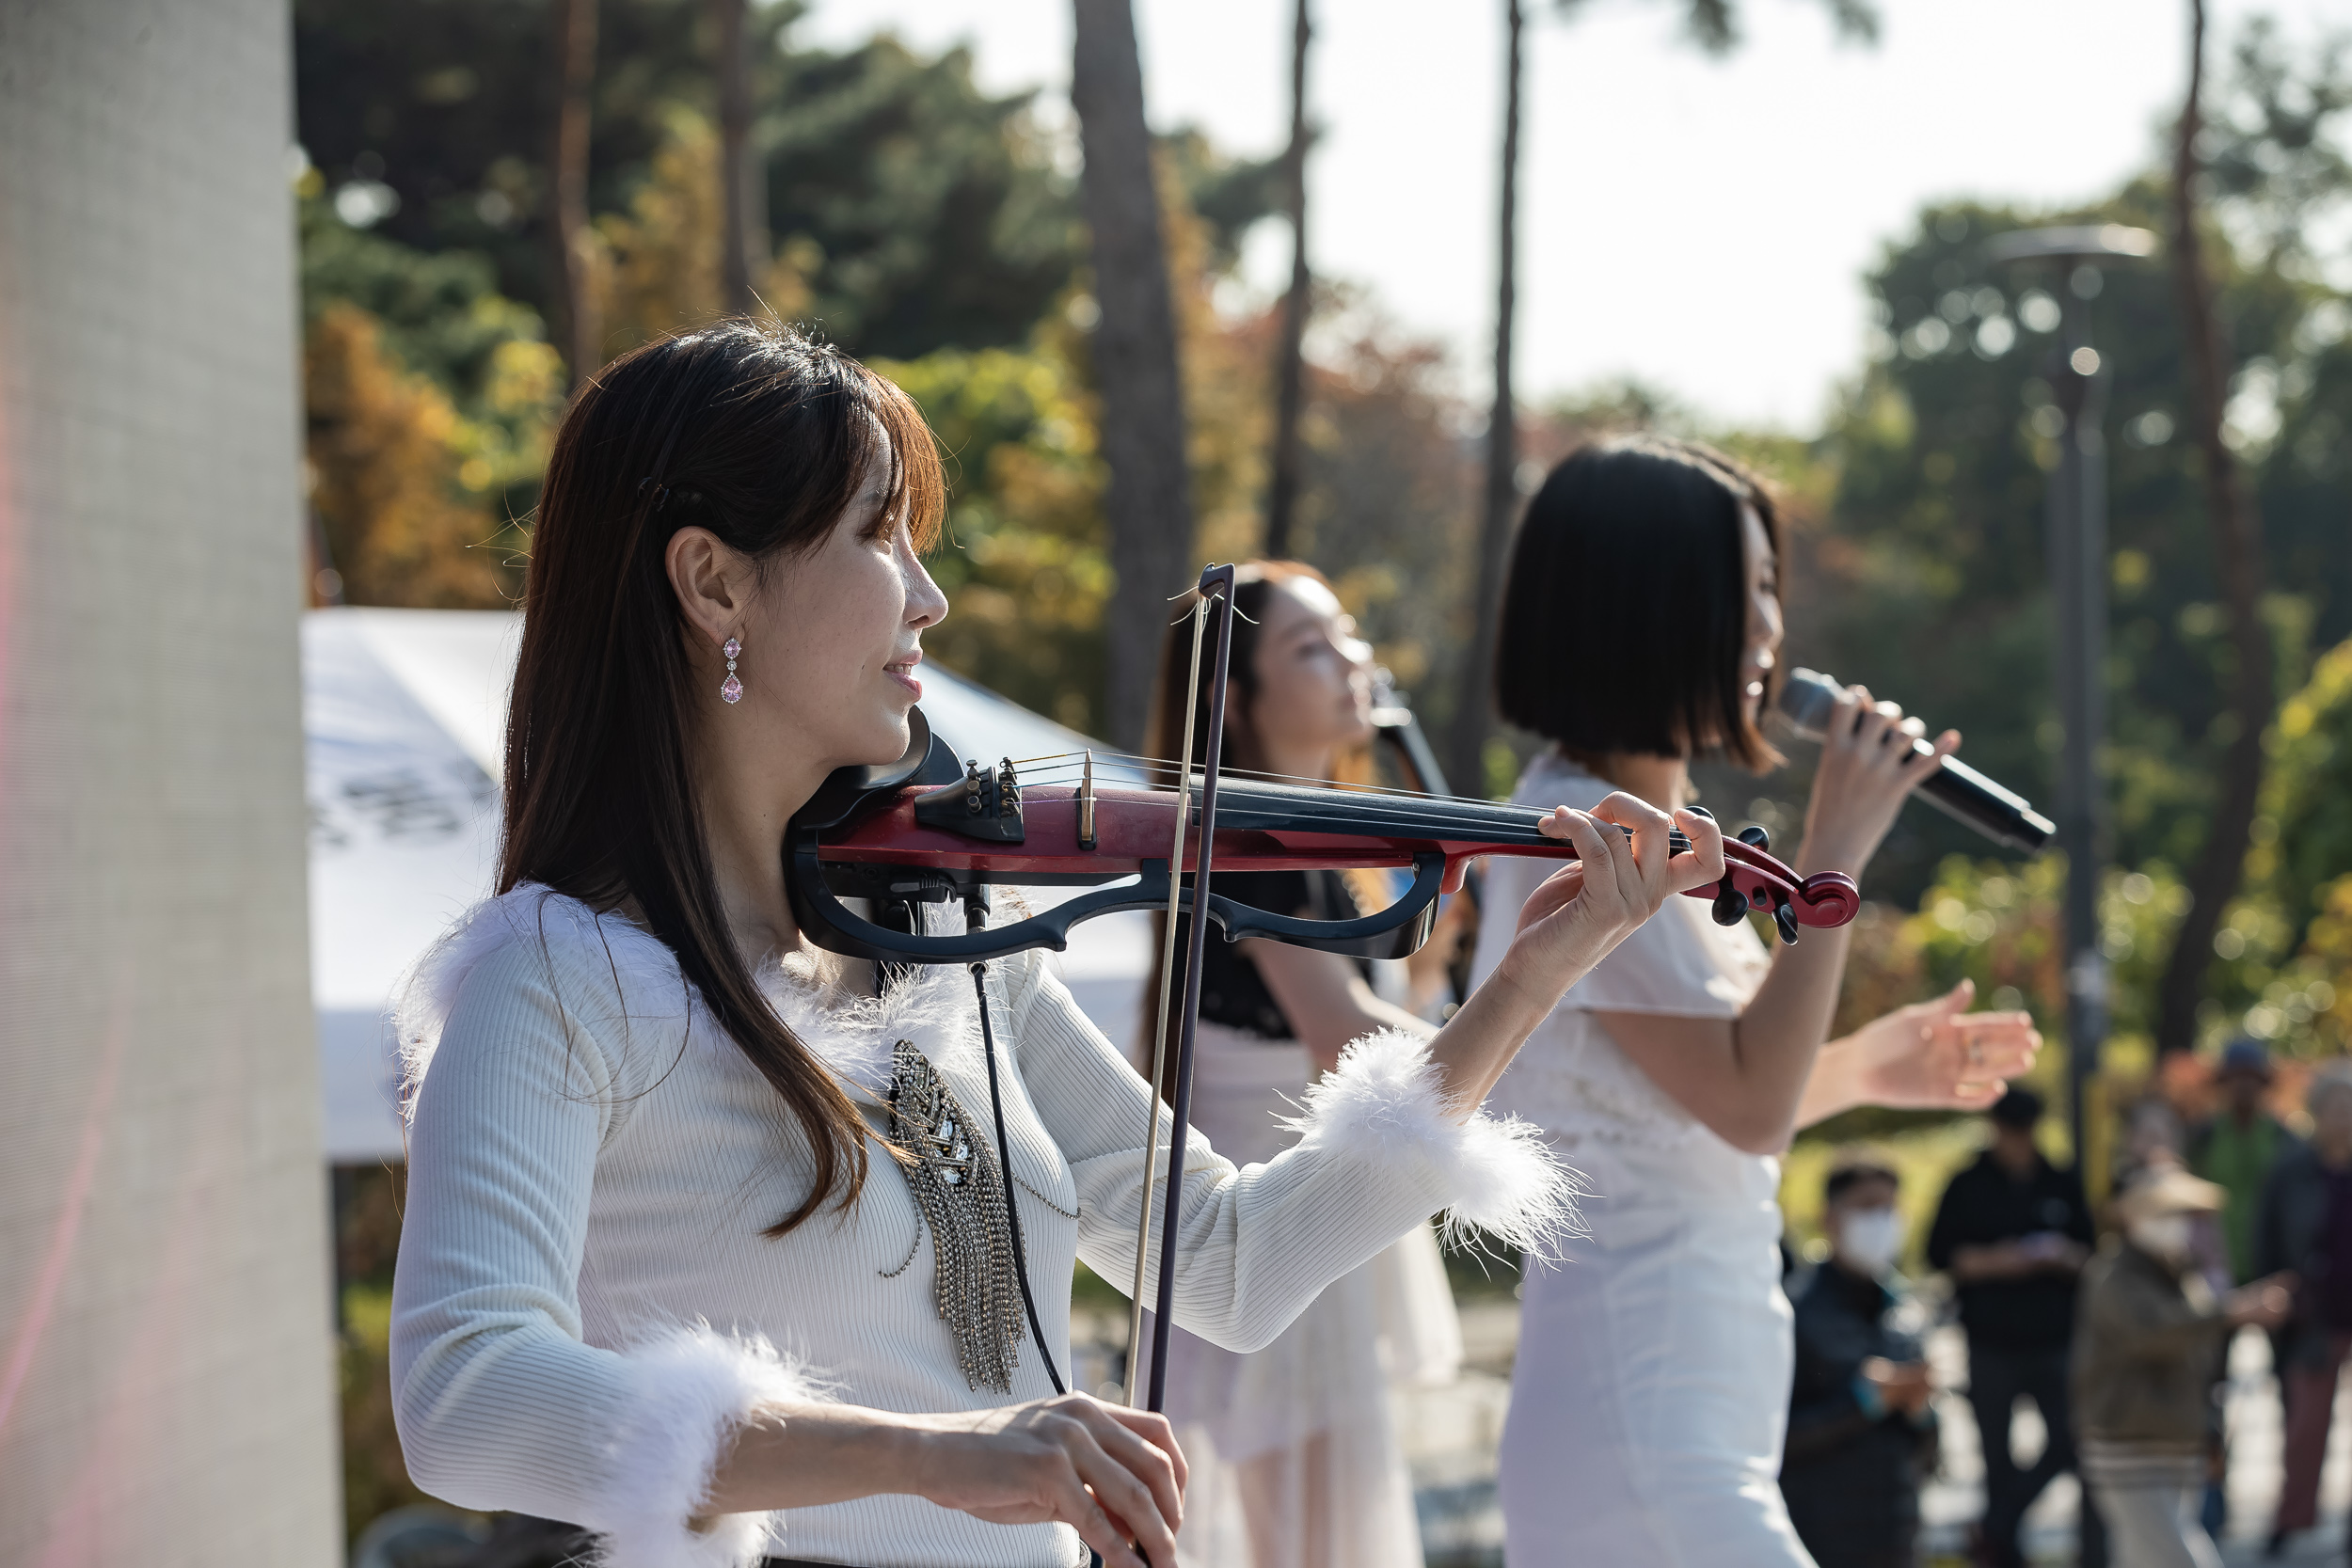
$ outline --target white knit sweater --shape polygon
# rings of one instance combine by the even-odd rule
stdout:
[[[903,1412],[977,1409],[1008,1400],[968,1388],[932,1298],[932,1255],[904,1179],[879,1157],[859,1204],[771,1241],[760,1230],[795,1206],[809,1181],[804,1140],[777,1097],[692,996],[668,949],[634,925],[536,887],[480,905],[423,962],[401,1009],[411,1091],[409,1188],[394,1296],[392,1373],[403,1451],[420,1486],[462,1507],[523,1511],[602,1531],[612,1568],[739,1568],[770,1551],[869,1568],[1061,1568],[1087,1556],[1066,1527],[996,1527],[904,1494],[723,1520],[700,1534],[689,1528],[730,1431],[768,1401],[831,1400]],[[1454,1120],[1419,1041],[1371,1037],[1309,1095],[1299,1144],[1267,1164],[1238,1168],[1190,1138],[1174,1293],[1176,1322],[1212,1342],[1245,1351],[1269,1342],[1321,1290],[1438,1209],[1531,1243],[1574,1216],[1565,1175],[1525,1124]],[[1032,954],[993,965],[989,980],[1016,1199],[1045,1334],[1066,1370],[1073,1258],[1117,1283],[1131,1279],[1147,1087]],[[771,1000],[861,1103],[874,1103],[898,1039],[914,1041],[977,1119],[989,1096],[970,974],[953,966],[926,971],[879,1002],[842,1002],[771,973]],[[1010,1401],[1051,1394],[1032,1345],[1024,1341]]]

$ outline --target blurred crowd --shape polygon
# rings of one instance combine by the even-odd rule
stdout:
[[[2093,1206],[2078,1167],[2054,1163],[2036,1138],[2046,1107],[2031,1089],[2015,1087],[1989,1110],[1986,1147],[1942,1192],[1923,1253],[1948,1280],[1966,1349],[1965,1395],[1982,1444],[1985,1502],[1971,1537],[1973,1561],[1996,1568],[2025,1563],[2019,1534],[2026,1512],[2056,1478],[2073,1471],[2083,1485],[2079,1562],[2131,1568],[2216,1568],[2226,1514],[2230,1436],[2223,1420],[2229,1348],[2240,1328],[2265,1338],[2282,1406],[2283,1471],[2265,1552],[2275,1559],[2313,1525],[2337,1382],[2352,1340],[2352,1070],[2334,1066],[2311,1077],[2301,1098],[2309,1127],[2296,1131],[2275,1109],[2279,1076],[2263,1043],[2243,1037],[2228,1045],[2214,1075],[2211,1114],[2188,1119],[2161,1096],[2134,1106],[2105,1203]],[[1825,1257],[1790,1274],[1797,1354],[1781,1483],[1791,1520],[1820,1568],[1889,1568],[1916,1561],[1920,1487],[1936,1467],[1940,1437],[1925,1337],[1935,1314],[1895,1269],[1906,1247],[1898,1166],[1875,1150],[1853,1149],[1831,1164],[1820,1196]],[[2048,1435],[2028,1464],[2015,1458],[2011,1441],[2020,1400],[2031,1401]]]

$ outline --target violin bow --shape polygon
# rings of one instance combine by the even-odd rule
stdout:
[[[1199,845],[1177,1045],[1166,1193],[1161,1227],[1145,1409],[1163,1411],[1173,1288],[1168,1250],[1179,1219],[1207,921],[1205,913],[1212,858],[1231,650],[1235,567],[1230,563],[1204,569],[1195,591],[1191,657],[1178,781],[1179,802],[1171,855],[1153,1053],[1147,1097],[1151,1114],[1144,1143],[1146,1167],[1141,1199],[1123,1394],[1125,1404],[1135,1407],[1141,1358],[1142,1301],[1151,1249],[1151,1222],[1155,1185],[1162,1084],[1166,1070],[1178,913],[1182,905],[1183,848],[1186,835],[1192,752],[1201,688],[1200,675],[1203,636],[1214,610],[1215,634],[1204,759],[1200,776]]]

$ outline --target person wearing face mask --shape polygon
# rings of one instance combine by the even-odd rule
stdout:
[[[1672,1568],[1797,1568],[1808,1562],[1777,1487],[1794,1352],[1780,1264],[1779,1159],[1796,1130],[1859,1103],[1980,1109],[2032,1063],[2039,1041],[2025,1013],[1969,1013],[1971,987],[1874,1019],[1842,1038],[1829,1037],[1847,954],[1847,930],[1809,930],[1798,944],[1769,951],[1750,922],[1719,927],[1700,900],[1667,909],[1563,998],[1497,1093],[1589,1177],[1591,1235],[1528,1267],[1499,1482],[1513,1568],[1624,1562]],[[1693,443],[1637,435],[1585,446],[1555,468],[1526,508],[1504,590],[1496,673],[1502,716],[1551,743],[1526,767],[1514,800],[1598,800],[1616,788],[1667,810],[1690,805],[1692,759],[1713,753],[1760,772],[1780,760],[1761,732],[1784,630],[1777,515],[1763,482],[1724,454]],[[1828,721],[1801,844],[1773,847],[1801,872],[1863,873],[1911,791],[1939,764],[1914,752],[1924,726],[1855,688]],[[1542,876],[1534,863],[1495,856],[1486,868],[1486,909],[1515,910]],[[1498,972],[1511,924],[1483,924],[1472,977]],[[1934,744],[1938,759],[1960,741],[1948,732]]]
[[[2255,1281],[2218,1298],[2192,1263],[2194,1215],[2217,1213],[2227,1199],[2223,1190],[2175,1166],[2157,1165],[2141,1174],[2114,1202],[2122,1235],[2109,1238],[2081,1275],[2071,1377],[2082,1473],[2107,1529],[2119,1568],[2219,1568],[2220,1559],[2200,1516],[2213,1359],[2221,1341],[2239,1325],[2276,1326],[2288,1313],[2291,1296],[2282,1278]]]
[[[1820,1568],[1910,1568],[1915,1560],[1920,1478],[1933,1461],[1937,1430],[1920,1333],[1924,1321],[1894,1267],[1905,1242],[1896,1170],[1877,1155],[1862,1152],[1840,1156],[1825,1179],[1821,1225],[1831,1256],[1793,1291],[1796,1356],[1781,1489],[1797,1533]]]
[[[1438,1245],[1426,1225],[1325,1291],[1276,1341],[1258,1352],[1235,1354],[1179,1327],[1171,1334],[1168,1410],[1191,1467],[1178,1549],[1185,1568],[1419,1568],[1422,1558],[1409,1475],[1388,1410],[1389,1388],[1451,1382],[1461,1357],[1460,1332]],[[1204,952],[1190,1120],[1228,1158],[1268,1161],[1298,1139],[1297,1105],[1352,1038],[1382,1029],[1425,1037],[1435,1028],[1401,1005],[1406,969],[1261,940],[1211,939]],[[1373,708],[1372,654],[1323,575],[1299,562],[1264,561],[1238,568],[1222,764],[1233,773],[1351,782],[1367,779]],[[1391,901],[1376,872],[1213,872],[1215,890],[1255,907],[1323,919],[1351,918]],[[1194,621],[1180,612],[1165,639],[1151,753],[1166,759],[1181,752]],[[1136,1053],[1148,1072],[1152,1032],[1148,1021]],[[1156,971],[1144,993],[1148,1009],[1161,995]],[[1188,919],[1179,917],[1176,952],[1185,954]],[[1205,757],[1206,734],[1194,735],[1194,762]],[[1434,939],[1416,958],[1444,959]]]

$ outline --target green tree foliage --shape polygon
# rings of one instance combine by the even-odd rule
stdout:
[[[1078,265],[1082,240],[1069,186],[1028,115],[1028,94],[992,99],[976,88],[965,51],[923,59],[887,34],[844,53],[794,47],[789,28],[803,8],[788,0],[758,10],[751,68],[755,143],[768,166],[771,231],[810,284],[813,314],[834,339],[860,355],[912,356],[937,348],[1019,345]],[[545,157],[553,108],[548,8],[538,0],[298,0],[294,12],[299,137],[338,195],[356,181],[388,188],[398,205],[377,222],[384,234],[424,252],[478,252],[495,265],[498,290],[545,313],[548,296],[541,219],[548,187]],[[680,105],[709,120],[716,112],[705,8],[690,0],[604,0],[594,104],[589,207],[596,213],[624,212],[674,136]]]
[[[1882,329],[1874,360],[1844,401],[1829,440],[1841,473],[1825,526],[1799,543],[1802,614],[1792,618],[1792,656],[1872,686],[1967,734],[1970,760],[2028,792],[2048,796],[2057,732],[2048,683],[2043,509],[2058,418],[2047,379],[2058,277],[1995,272],[1983,261],[1986,239],[2010,229],[2054,222],[2121,222],[2163,230],[2163,190],[2147,178],[2090,209],[2042,214],[1970,203],[1935,206],[1886,255],[1868,281]],[[2118,860],[2184,863],[2201,843],[2214,762],[2232,731],[2222,705],[2229,669],[2194,452],[2177,436],[2187,398],[2180,332],[2168,277],[2153,265],[2110,271],[2094,303],[2096,342],[2113,379],[2109,412],[2113,625],[2108,753]],[[2284,244],[2233,244],[2278,196],[2256,180],[2223,202],[2214,250],[2238,371],[2231,411],[2233,441],[2253,472],[2265,518],[2283,689],[2301,684],[2309,646],[2352,635],[2352,563],[2344,548],[2345,498],[2336,437],[2352,413],[2352,304]],[[2261,72],[2260,36],[2242,56],[2227,121],[2247,143],[2233,168],[2305,168],[2262,141],[2276,122],[2260,106],[2282,89]],[[1873,873],[1906,900],[1943,854],[1970,847],[1963,831],[1922,816]]]
[[[548,7],[541,0],[297,0],[293,8],[297,136],[334,190],[359,180],[388,187],[398,204],[376,224],[381,232],[421,251],[471,250],[493,259],[501,293],[546,309],[543,246],[529,227],[546,195],[545,155],[554,106]],[[658,40],[631,36],[642,7],[612,4],[606,50],[614,57],[649,58],[640,51]],[[610,124],[612,162],[649,157],[654,138],[623,119]]]
[[[843,55],[779,50],[765,72],[777,83],[755,134],[768,153],[770,225],[811,284],[811,313],[834,338],[858,354],[906,357],[938,349],[1019,345],[1070,280],[1083,255],[1083,237],[1068,180],[1057,173],[1028,113],[1028,95],[991,100],[973,87],[969,53],[960,49],[924,60],[887,34]]]
[[[1019,349],[942,349],[912,360],[876,359],[875,366],[916,398],[947,456],[951,488],[947,543],[930,563],[954,609],[926,641],[943,662],[1036,709],[1089,733],[1104,734],[1104,618],[1113,582],[1103,506],[1108,473],[1100,451],[1099,404],[1088,352],[1096,303],[1074,285]],[[1200,508],[1203,551],[1225,558],[1248,553],[1253,529],[1265,402],[1262,322],[1227,323],[1211,306],[1210,295],[1236,260],[1240,229],[1263,214],[1262,166],[1221,158],[1198,135],[1184,132],[1162,144],[1162,194],[1184,364],[1193,490]],[[1220,216],[1197,213],[1194,199],[1206,199]]]
[[[1186,127],[1158,137],[1163,174],[1174,178],[1189,212],[1200,226],[1199,266],[1210,277],[1224,277],[1238,263],[1241,240],[1253,226],[1281,210],[1280,158],[1250,159],[1234,157],[1215,147],[1200,130]]]
[[[947,541],[930,564],[953,606],[952,613],[925,641],[941,661],[1073,728],[1099,734],[1102,694],[1101,619],[1111,583],[1100,511],[1106,476],[1099,452],[1092,399],[1073,360],[1077,336],[1066,314],[1042,325],[1028,349],[945,350],[914,361],[877,361],[876,367],[916,399],[946,455],[951,483]]]
[[[2326,909],[2325,885],[2352,870],[2352,641],[2333,649],[2317,661],[2311,683],[2283,705],[2272,733],[2263,814],[2256,825],[2257,848],[2249,857],[2249,883],[2268,895],[2282,910],[2298,944]]]
[[[1450,716],[1470,631],[1469,596],[1475,567],[1474,467],[1458,436],[1464,415],[1448,385],[1441,347],[1408,337],[1376,313],[1359,309],[1342,318],[1355,328],[1341,335],[1327,363],[1308,365],[1308,402],[1300,431],[1304,451],[1294,544],[1327,572],[1399,686],[1411,693],[1424,726],[1436,732]]]
[[[492,608],[505,602],[516,586],[516,521],[533,504],[563,389],[562,370],[533,311],[495,293],[489,261],[469,251],[430,254],[344,224],[319,195],[316,173],[305,176],[299,216],[305,334],[306,423],[312,501],[326,555],[352,603]]]
[[[1883,914],[1865,929],[1862,945],[1873,952],[1841,999],[1837,1028],[1851,1028],[1922,994],[1935,994],[1965,978],[1974,981],[1985,1006],[2030,1010],[2042,1030],[2062,1034],[2067,1008],[2061,932],[2064,861],[2053,853],[2020,863],[1956,856],[1945,860],[1913,914],[1891,918]],[[2113,1025],[2117,1038],[2145,1046],[2153,1031],[2153,991],[2186,895],[2171,875],[2116,870],[2105,878],[2100,905],[2102,947],[2115,969],[2117,1006]]]
[[[325,539],[357,602],[493,604],[513,588],[513,519],[527,515],[559,398],[542,328],[549,9],[543,0],[302,0],[295,12],[301,135],[317,166],[303,210],[303,280],[312,336],[312,457]],[[1082,244],[1071,187],[1020,95],[993,100],[976,90],[965,51],[923,58],[886,35],[843,52],[794,48],[788,31],[803,8],[787,0],[757,11],[752,77],[776,259],[754,282],[772,310],[815,324],[856,353],[893,360],[943,412],[948,440],[971,464],[957,499],[977,550],[942,568],[977,591],[941,644],[1040,708],[1100,726],[1099,652],[1075,654],[1069,638],[1099,638],[1101,496],[1086,339],[1062,308],[1083,314]],[[596,94],[590,279],[608,355],[720,312],[719,189],[705,8],[680,0],[606,0]],[[1253,471],[1232,460],[1257,400],[1241,393],[1206,293],[1276,196],[1270,162],[1226,158],[1195,132],[1161,139],[1196,341],[1193,401],[1208,411],[1194,463],[1218,516],[1254,505]],[[1033,645],[989,652],[977,629],[1014,594],[1033,595]]]

